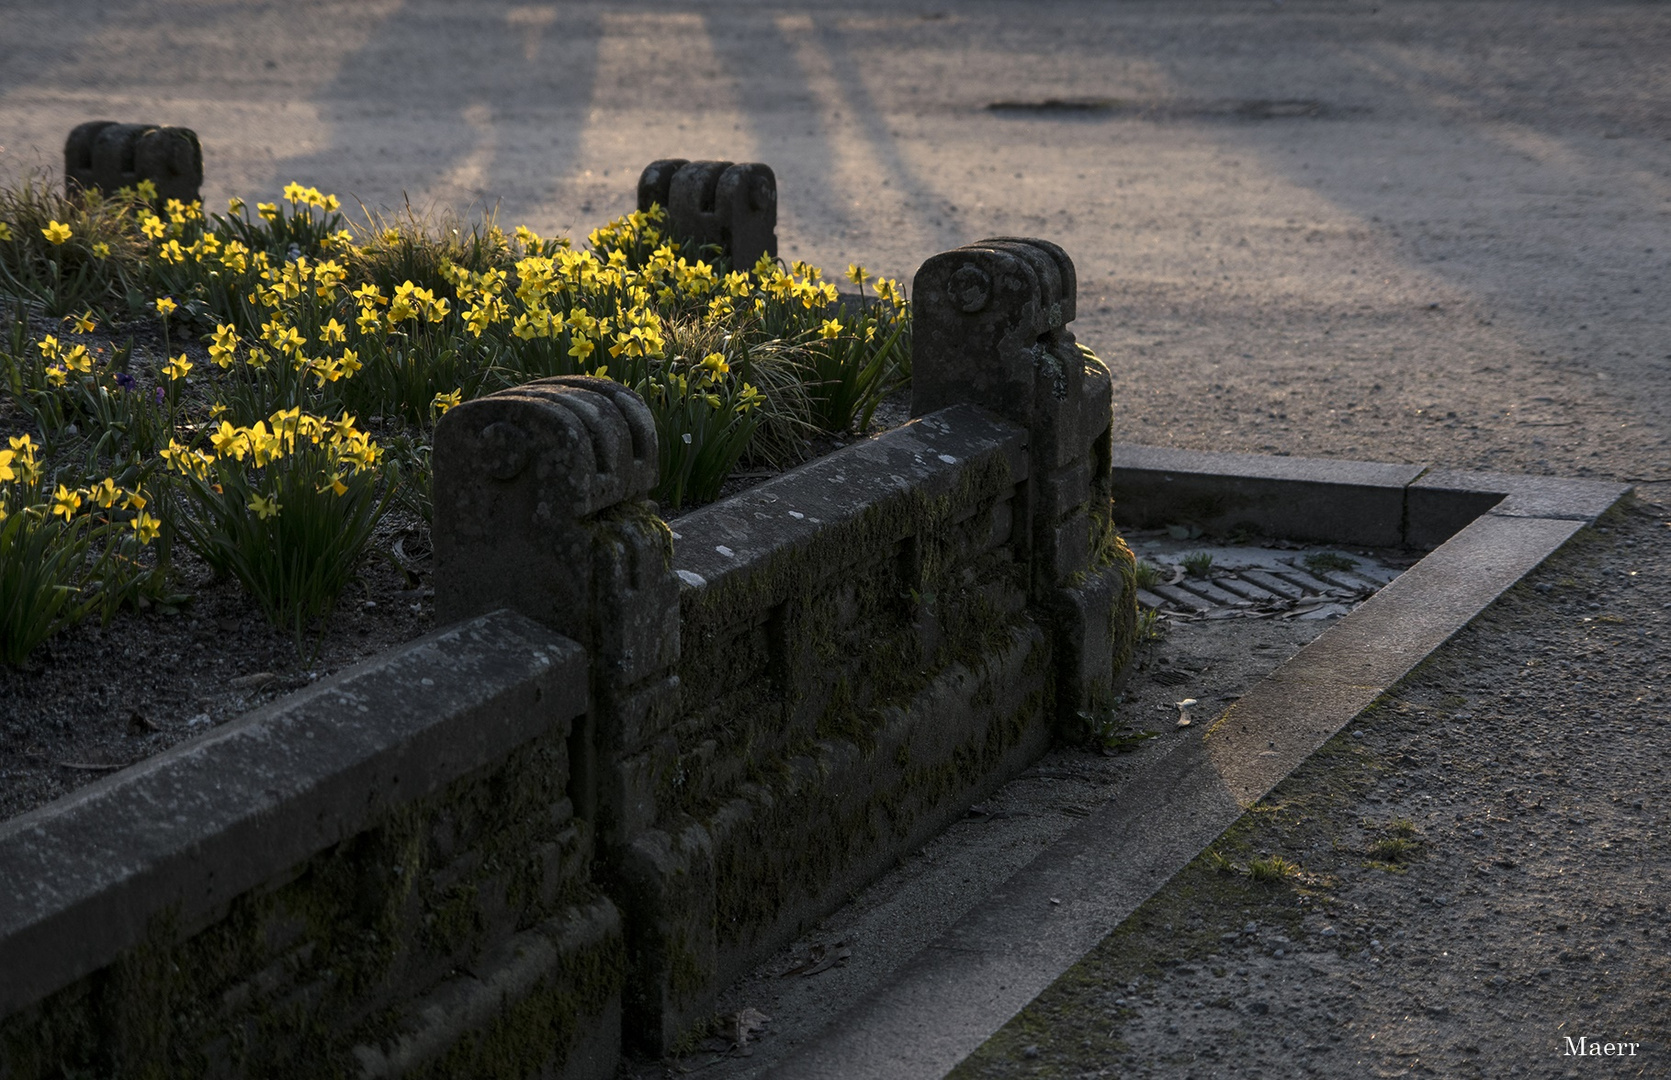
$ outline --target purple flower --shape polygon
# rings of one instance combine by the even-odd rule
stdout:
[[[136,388],[136,381],[130,373],[123,371],[115,373],[115,381],[119,388],[127,392],[133,392]]]
[[[165,393],[162,386],[157,386],[155,389],[155,400],[158,405],[162,404],[165,399]]]

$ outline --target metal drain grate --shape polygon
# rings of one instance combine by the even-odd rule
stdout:
[[[1285,550],[1242,546],[1187,546],[1159,537],[1132,543],[1142,561],[1152,568],[1150,583],[1137,589],[1139,604],[1180,620],[1250,618],[1318,620],[1343,616],[1403,571],[1386,557],[1364,552],[1345,553],[1328,549]]]

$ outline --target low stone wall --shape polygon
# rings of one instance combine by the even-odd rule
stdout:
[[[593,833],[567,800],[567,745],[573,722],[587,711],[585,658],[578,646],[511,612],[499,612],[433,633],[0,827],[0,1077],[137,1076],[530,1075],[609,1076],[618,1046],[624,957],[619,916],[592,881]]]
[[[941,254],[918,272],[913,422],[667,524],[646,500],[658,463],[655,425],[641,399],[607,379],[550,379],[462,404],[437,426],[434,457],[437,632],[0,828],[0,1080],[60,1074],[62,1067],[128,1075],[609,1075],[623,1042],[661,1052],[702,1024],[719,989],[1038,756],[1055,732],[1107,704],[1136,622],[1131,559],[1110,524],[1109,374],[1072,342],[1073,266],[1052,244],[1004,240]]]

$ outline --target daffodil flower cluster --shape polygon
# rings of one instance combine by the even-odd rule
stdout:
[[[13,512],[22,512],[41,522],[60,517],[65,525],[97,510],[106,511],[100,517],[107,522],[113,520],[110,511],[128,512],[127,525],[141,544],[149,544],[158,534],[160,522],[144,509],[149,501],[140,490],[120,487],[113,478],[107,477],[90,486],[73,488],[60,483],[50,493],[39,488],[45,472],[38,458],[38,448],[29,435],[10,437],[8,448],[0,449],[0,523],[4,523]]]
[[[46,364],[45,377],[53,387],[63,387],[71,374],[91,374],[93,369],[91,356],[84,345],[78,344],[65,348],[55,335],[47,334],[36,344]]]
[[[356,429],[354,416],[330,418],[305,413],[298,407],[274,412],[268,419],[249,426],[236,426],[225,420],[207,434],[208,449],[184,445],[175,440],[158,453],[173,471],[206,483],[216,462],[234,462],[262,469],[296,455],[301,448],[314,447],[326,451],[326,467],[319,476],[319,491],[330,490],[340,497],[347,490],[344,479],[376,468],[383,452],[369,435]]]

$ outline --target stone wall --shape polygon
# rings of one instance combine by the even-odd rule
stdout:
[[[0,827],[0,1078],[350,1075],[610,1076],[618,1049],[624,952],[618,913],[592,881],[593,835],[567,799],[569,734],[587,708],[584,654],[576,645],[511,612],[499,612],[453,626],[329,679]]]
[[[659,461],[653,418],[640,398],[606,379],[547,379],[457,406],[437,426],[434,455],[437,632],[1,828],[0,907],[0,1080],[58,1074],[60,1066],[135,1075],[608,1075],[622,1044],[663,1052],[703,1023],[719,990],[1031,761],[1060,729],[1107,705],[1136,620],[1131,559],[1109,523],[1109,373],[1072,342],[1073,266],[1052,244],[1005,239],[937,255],[918,272],[913,422],[667,524],[647,501]]]

